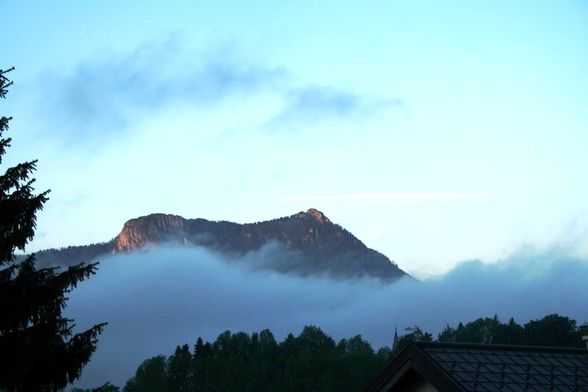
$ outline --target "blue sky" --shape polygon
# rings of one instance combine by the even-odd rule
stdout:
[[[491,262],[526,247],[564,246],[579,253],[588,253],[588,94],[588,5],[582,1],[510,1],[236,2],[147,2],[3,1],[4,34],[0,35],[4,68],[15,65],[14,84],[1,112],[14,116],[9,135],[15,139],[6,164],[39,158],[37,189],[52,188],[51,199],[39,217],[37,236],[29,248],[36,249],[104,241],[117,234],[125,220],[155,211],[186,216],[252,222],[293,214],[313,206],[418,277],[446,271],[460,261],[476,258]]]

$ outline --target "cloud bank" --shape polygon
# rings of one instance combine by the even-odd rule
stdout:
[[[98,274],[73,291],[66,314],[75,319],[79,328],[84,329],[97,322],[109,321],[91,363],[84,370],[81,386],[100,385],[107,380],[122,386],[143,359],[159,354],[169,354],[177,344],[193,343],[198,336],[211,340],[225,330],[253,332],[269,327],[280,340],[289,332],[298,333],[305,324],[316,324],[337,339],[361,334],[375,346],[391,345],[395,325],[400,330],[416,324],[430,332],[437,333],[446,325],[496,314],[503,319],[513,317],[520,323],[552,313],[558,313],[572,317],[581,322],[588,320],[585,305],[588,301],[588,260],[557,249],[542,252],[524,251],[498,263],[487,265],[477,261],[465,262],[442,277],[422,282],[406,281],[384,287],[374,280],[336,281],[319,278],[303,278],[247,269],[246,263],[228,262],[218,255],[201,249],[161,249],[145,253],[115,256],[103,262]]]

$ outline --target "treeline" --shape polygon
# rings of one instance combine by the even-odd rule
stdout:
[[[518,324],[512,317],[507,323],[502,323],[496,314],[493,318],[480,318],[464,325],[460,322],[455,328],[447,324],[434,341],[443,342],[497,344],[566,347],[585,347],[582,336],[588,334],[588,328],[586,324],[578,326],[576,320],[556,314],[552,314],[538,320],[533,320],[523,325]],[[407,333],[398,339],[395,349],[398,351],[411,341],[433,341],[433,335],[423,331],[417,326],[407,329]]]
[[[112,242],[107,242],[105,243],[96,243],[88,245],[63,247],[58,249],[48,249],[40,251],[35,254],[38,266],[44,268],[58,266],[64,267],[77,264],[81,260],[94,260],[98,257],[110,253],[112,246]]]
[[[188,345],[177,347],[173,355],[168,358],[158,356],[147,360],[140,365],[134,377],[129,380],[123,390],[127,392],[144,391],[295,391],[317,390],[332,391],[360,391],[365,385],[391,357],[390,348],[383,348],[375,352],[369,343],[358,336],[336,342],[319,328],[314,326],[306,326],[298,336],[288,335],[280,344],[276,341],[271,331],[265,330],[253,334],[224,332],[212,343],[204,342],[199,337],[192,353]]]
[[[409,328],[387,346],[375,350],[360,335],[337,342],[316,326],[306,326],[298,336],[290,334],[281,342],[276,341],[271,331],[266,330],[253,334],[224,332],[213,342],[205,342],[199,337],[192,349],[186,344],[177,347],[171,356],[160,355],[143,361],[132,378],[124,385],[123,392],[150,391],[156,392],[189,391],[300,391],[361,391],[392,358],[398,352],[411,341],[429,341],[498,344],[514,344],[571,347],[583,347],[582,335],[588,333],[587,327],[578,327],[577,322],[570,318],[554,314],[521,325],[511,319],[503,324],[496,315],[492,318],[481,318],[466,324],[460,323],[454,327],[447,325],[437,338],[417,326]],[[109,384],[93,391],[117,392],[119,388]],[[85,392],[79,389],[73,389],[77,392]]]

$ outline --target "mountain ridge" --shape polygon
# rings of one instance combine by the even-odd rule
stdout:
[[[43,264],[53,264],[68,265],[77,256],[82,257],[85,249],[93,259],[101,255],[133,252],[144,249],[155,248],[165,243],[170,243],[182,246],[202,247],[238,259],[248,255],[261,255],[264,259],[262,268],[279,272],[306,276],[321,274],[340,279],[368,277],[377,278],[385,282],[391,282],[408,275],[384,255],[370,248],[342,227],[332,222],[320,211],[312,208],[293,215],[266,221],[242,224],[226,221],[211,221],[201,218],[187,219],[177,215],[156,213],[128,220],[118,235],[109,242],[79,247],[70,247],[63,250],[48,250],[37,253],[38,259]]]

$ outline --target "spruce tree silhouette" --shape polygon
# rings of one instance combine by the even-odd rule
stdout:
[[[0,178],[0,390],[13,391],[60,391],[80,376],[82,368],[89,360],[96,347],[97,338],[107,323],[98,324],[82,333],[73,334],[73,321],[62,316],[68,293],[81,281],[95,273],[98,264],[78,264],[62,272],[55,268],[36,269],[34,254],[18,261],[15,257],[15,250],[24,251],[27,243],[33,238],[36,225],[36,215],[48,199],[49,190],[35,195],[33,185],[35,180],[29,178],[35,170],[37,161],[33,160],[8,168]],[[0,117],[0,164],[12,139],[2,137],[12,117],[4,117]],[[6,75],[15,68],[0,71],[0,98],[5,98],[12,83]]]

